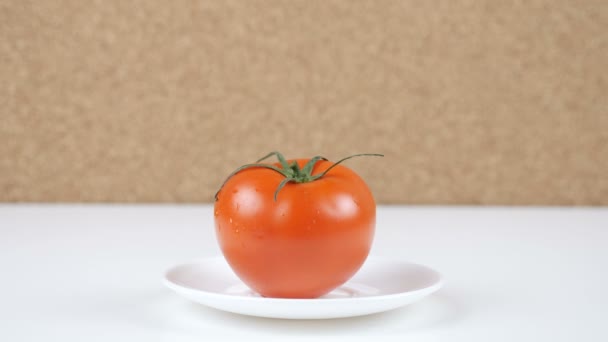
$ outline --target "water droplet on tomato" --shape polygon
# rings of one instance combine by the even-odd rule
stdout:
[[[235,229],[237,230],[234,232],[239,233],[239,229]]]
[[[232,223],[233,221],[233,219],[231,218],[229,218],[229,222]]]

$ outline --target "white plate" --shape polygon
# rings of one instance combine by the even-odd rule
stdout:
[[[322,319],[359,316],[391,310],[414,302],[438,290],[443,283],[440,274],[428,267],[399,260],[374,257],[369,257],[357,274],[346,283],[327,295],[316,299],[296,299],[264,298],[255,293],[243,284],[232,271],[223,257],[213,257],[175,266],[167,271],[164,278],[166,286],[188,299],[217,309],[240,314],[263,317],[293,319]]]

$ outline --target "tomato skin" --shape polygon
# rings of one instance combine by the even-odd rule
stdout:
[[[215,229],[219,245],[228,263],[240,279],[252,289],[265,297],[296,298],[314,298],[324,295],[344,283],[356,273],[369,254],[374,235],[376,205],[370,190],[362,179],[353,171],[342,165],[337,165],[324,176],[314,181],[303,183],[289,183],[279,192],[275,202],[274,194],[284,176],[270,169],[258,167],[245,169],[237,173],[226,182],[218,194],[215,204]],[[334,163],[322,160],[316,163],[312,173],[321,173]],[[298,163],[302,168],[308,159],[297,159]]]

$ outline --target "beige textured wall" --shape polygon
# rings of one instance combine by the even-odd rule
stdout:
[[[333,159],[359,152],[385,152],[384,159],[353,160],[350,164],[368,181],[380,203],[395,203],[608,205],[608,1],[466,1],[36,1],[0,0],[0,201],[208,202],[225,176],[237,166],[276,149],[293,158],[321,154]]]

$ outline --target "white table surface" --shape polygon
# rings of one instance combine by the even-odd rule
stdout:
[[[435,294],[413,305],[385,313],[356,318],[314,321],[279,320],[242,316],[219,311],[189,302],[163,287],[161,280],[164,270],[176,263],[219,254],[213,230],[211,206],[142,205],[138,206],[100,205],[6,205],[0,207],[0,341],[212,341],[227,336],[242,341],[285,340],[285,336],[297,336],[301,339],[325,337],[347,340],[370,340],[369,335],[404,341],[608,341],[608,208],[379,207],[376,237],[371,254],[400,258],[427,265],[440,271],[445,276],[445,286]]]

